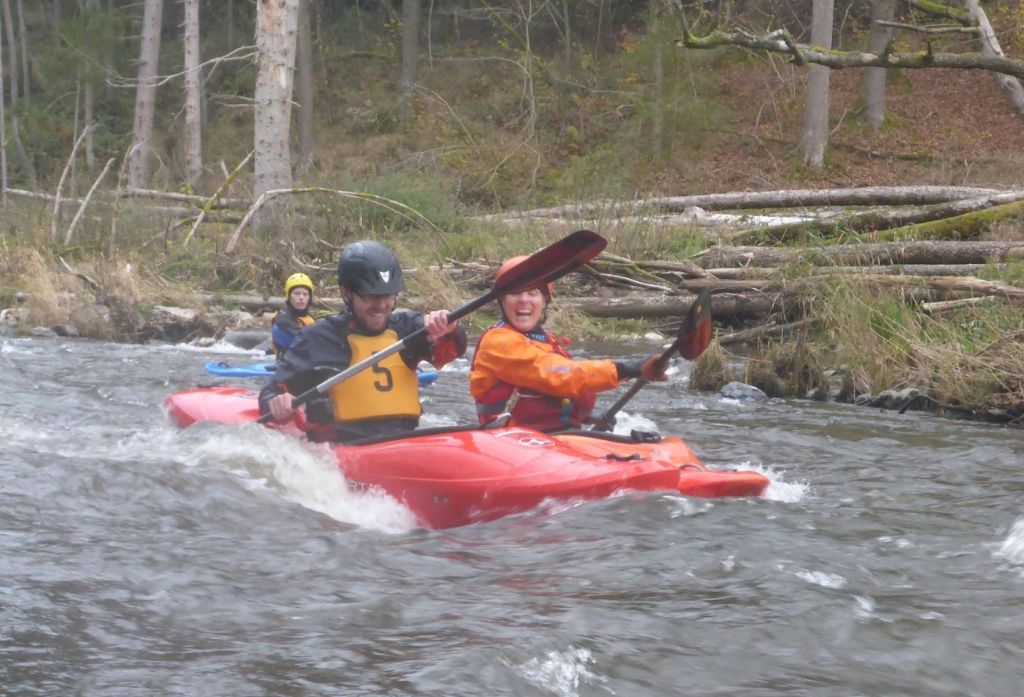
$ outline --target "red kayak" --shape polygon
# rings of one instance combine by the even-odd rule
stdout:
[[[340,469],[350,483],[360,487],[378,487],[408,507],[424,527],[445,528],[494,519],[534,507],[546,499],[594,499],[607,497],[619,491],[673,491],[695,497],[759,496],[769,484],[767,477],[752,471],[709,471],[682,440],[670,437],[651,442],[636,442],[630,437],[586,431],[555,435],[520,427],[488,428],[450,427],[424,430],[399,437],[332,446]],[[254,423],[259,417],[256,392],[240,387],[202,387],[175,393],[165,400],[172,418],[181,428],[203,420],[224,423]],[[302,433],[293,423],[271,426],[297,436]]]

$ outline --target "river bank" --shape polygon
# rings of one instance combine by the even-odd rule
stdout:
[[[713,392],[734,381],[754,386],[770,397],[831,400],[901,410],[922,409],[941,414],[1018,425],[1024,420],[1024,232],[1019,208],[1006,209],[1000,222],[979,226],[962,218],[961,210],[1024,196],[1024,191],[935,186],[743,192],[568,206],[462,219],[450,231],[404,224],[358,233],[385,241],[402,261],[407,288],[399,303],[416,311],[460,307],[491,288],[499,261],[514,255],[532,253],[580,227],[598,230],[609,242],[603,254],[557,282],[547,327],[573,339],[620,337],[631,342],[653,333],[670,337],[698,291],[709,288],[717,339],[695,365],[693,386]],[[314,312],[338,311],[335,264],[342,247],[353,239],[345,227],[323,227],[330,213],[297,210],[284,229],[271,233],[220,226],[190,237],[179,222],[197,204],[189,199],[179,213],[141,203],[116,209],[82,230],[79,246],[57,246],[38,222],[46,207],[37,202],[8,207],[0,248],[0,331],[18,335],[37,331],[119,341],[188,341],[238,330],[266,329],[279,304],[282,280],[299,269],[314,278]],[[919,224],[864,232],[856,212],[868,202],[890,226],[906,220],[912,205],[917,221],[941,211],[958,236],[927,240]],[[496,318],[487,306],[463,319],[472,335]],[[784,212],[795,207],[804,223],[777,222]],[[116,253],[107,243],[118,220],[120,231]]]
[[[1024,424],[1024,399],[992,381],[976,403],[945,403],[934,396],[935,373],[920,373],[920,382],[895,381],[874,390],[864,368],[841,361],[842,352],[829,339],[836,329],[812,320],[785,324],[773,323],[743,330],[718,322],[711,346],[693,362],[690,389],[719,393],[732,399],[759,401],[771,398],[803,399],[851,404],[903,414],[908,411],[926,411],[941,417],[962,418],[1016,426]],[[274,297],[232,294],[190,293],[178,297],[180,305],[154,303],[154,299],[130,305],[64,293],[56,304],[39,302],[30,292],[18,291],[14,305],[0,311],[0,336],[69,337],[139,343],[187,343],[200,347],[223,343],[247,350],[267,348],[270,323],[280,301]],[[640,353],[666,345],[674,327],[663,318],[618,320],[584,315],[579,308],[587,304],[578,296],[559,294],[551,308],[551,330],[582,340],[599,338]],[[474,335],[496,318],[487,307],[465,321]],[[314,314],[324,315],[341,310],[342,299],[318,296]],[[594,292],[592,280],[579,273],[580,278],[568,278],[561,284],[565,290]],[[431,310],[421,296],[403,296],[401,305],[421,311]],[[639,293],[636,300],[652,305],[668,301],[662,292]],[[1022,344],[1024,331],[1005,336],[1003,354]],[[997,345],[991,344],[982,352],[995,359]],[[685,309],[686,301],[674,300]]]

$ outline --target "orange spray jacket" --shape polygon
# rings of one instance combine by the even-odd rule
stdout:
[[[480,423],[484,425],[506,411],[511,414],[510,424],[550,430],[579,426],[594,408],[596,392],[618,387],[618,371],[611,360],[573,360],[552,335],[541,328],[526,335],[502,321],[491,326],[480,337],[473,360],[470,378],[470,391],[475,400]]]

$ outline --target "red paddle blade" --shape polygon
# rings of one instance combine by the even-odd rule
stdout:
[[[710,343],[712,332],[711,301],[711,294],[709,289],[704,289],[698,294],[680,327],[676,342],[679,347],[680,355],[688,360],[692,360],[701,355]]]
[[[607,241],[595,232],[588,230],[579,230],[537,252],[510,269],[495,284],[493,293],[502,294],[520,292],[536,288],[560,278],[596,256],[606,247]]]

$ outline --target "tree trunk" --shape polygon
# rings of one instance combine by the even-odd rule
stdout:
[[[807,79],[804,130],[803,137],[804,165],[819,171],[824,168],[824,157],[829,135],[829,68],[813,64],[808,71]],[[812,11],[811,44],[828,50],[832,47],[833,0],[813,0]]]
[[[17,0],[18,26],[20,45],[22,77],[22,93],[25,99],[29,99],[31,95],[30,78],[30,73],[31,67],[28,50],[28,35],[25,22],[25,14],[23,0]]]
[[[885,68],[866,68],[864,73],[861,92],[865,110],[865,119],[874,130],[879,130],[884,123],[885,117],[886,72]],[[895,13],[895,0],[873,0],[871,14],[871,24],[868,42],[869,51],[880,54],[887,49],[893,33],[892,27],[879,23],[893,20]]]
[[[568,76],[572,69],[572,42],[571,21],[570,4],[569,0],[563,0],[562,5],[562,17],[564,28],[563,55],[563,71],[564,75]]]
[[[4,91],[3,64],[3,27],[0,25],[0,206],[6,209],[8,184],[7,154],[5,96]],[[3,24],[2,19],[0,19],[0,24]]]
[[[86,124],[92,123],[94,119],[95,105],[95,88],[91,83],[87,82],[84,86],[83,101],[83,117]],[[91,171],[95,164],[94,134],[91,130],[87,136],[84,146],[87,169]]]
[[[652,161],[657,165],[663,161],[665,136],[665,92],[667,88],[664,73],[664,66],[660,35],[660,20],[662,0],[649,0],[649,31],[653,40],[652,71],[652,99],[651,130],[651,151]]]
[[[149,161],[151,152],[155,111],[156,81],[159,64],[159,58],[163,0],[145,0],[140,44],[138,82],[136,92],[132,146],[129,162],[129,184],[133,187],[144,187],[149,177]]]
[[[313,163],[314,135],[314,71],[313,48],[310,15],[310,0],[301,0],[299,7],[297,49],[297,75],[298,135],[299,147],[297,172],[300,176],[306,173]]]
[[[16,105],[19,97],[18,78],[17,44],[15,38],[13,16],[11,11],[10,0],[0,0],[0,6],[2,6],[2,22],[6,36],[8,56],[8,71],[10,98],[10,103],[12,107]]]
[[[95,113],[96,85],[92,80],[86,79],[83,90],[83,115],[85,124],[94,123]],[[95,132],[98,128],[89,131],[84,144],[87,169],[92,171],[95,166]],[[88,13],[93,13],[101,10],[100,0],[86,0],[85,6]]]
[[[255,179],[254,202],[267,191],[292,188],[289,140],[290,120],[299,0],[257,0],[257,74],[255,92]],[[283,197],[271,198],[257,214],[254,222],[257,229],[265,229],[274,223],[288,201]]]
[[[418,41],[420,30],[420,0],[403,0],[402,9],[402,61],[401,94],[398,113],[401,122],[407,123],[411,115],[413,94],[418,80]]]
[[[964,0],[964,3],[970,14],[978,26],[983,55],[991,57],[1005,57],[994,31],[984,11],[976,0]],[[995,73],[994,76],[998,85],[1005,93],[1018,116],[1024,118],[1024,89],[1018,79],[1008,75]]]
[[[203,169],[200,70],[199,0],[184,0],[184,66],[185,108],[184,118],[185,130],[185,150],[186,178],[194,188],[198,184]]]

